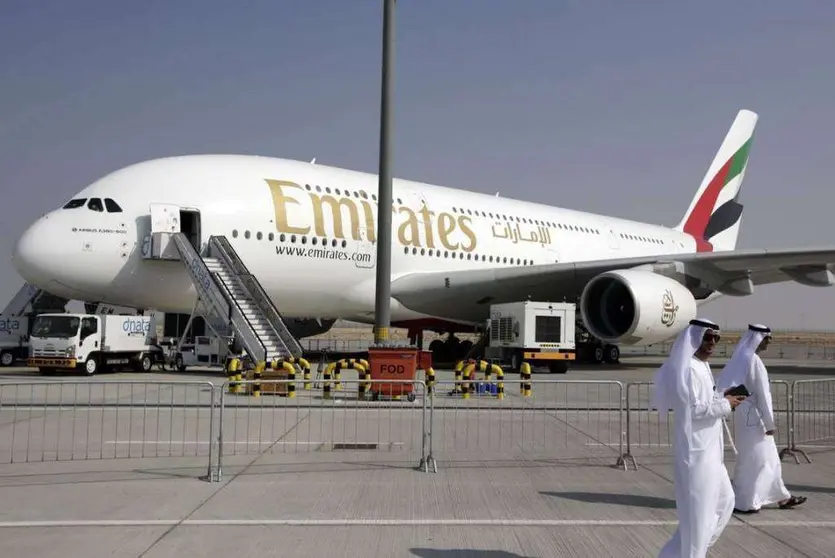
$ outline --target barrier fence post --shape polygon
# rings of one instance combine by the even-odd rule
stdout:
[[[627,461],[631,461],[634,468],[638,469],[637,463],[631,452],[631,435],[630,431],[631,423],[630,387],[634,384],[631,382],[627,382],[624,387],[626,393],[622,395],[622,408],[625,412],[625,441],[626,445],[625,452],[622,451],[616,466],[622,466],[626,472],[628,469]]]
[[[209,483],[215,482],[215,442],[214,433],[215,411],[215,399],[216,387],[210,381],[210,404],[209,427],[209,457],[207,474],[206,479]]]

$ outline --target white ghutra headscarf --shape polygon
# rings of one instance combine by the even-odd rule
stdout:
[[[733,387],[743,384],[750,383],[749,377],[753,359],[756,354],[756,350],[765,338],[771,336],[771,330],[767,326],[758,324],[750,324],[745,334],[739,342],[731,358],[726,364],[717,381],[717,390],[723,392]],[[755,386],[747,385],[748,390],[752,390]]]
[[[710,330],[719,331],[719,326],[711,321],[704,319],[693,319],[676,340],[667,359],[657,372],[654,378],[654,391],[652,403],[652,408],[657,409],[662,419],[666,417],[669,410],[680,409],[682,404],[686,405],[689,398],[689,392],[686,375],[690,366],[691,359],[702,343],[705,333]]]

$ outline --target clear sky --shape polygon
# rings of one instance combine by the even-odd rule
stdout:
[[[669,225],[678,223],[738,109],[748,108],[761,114],[740,201],[745,205],[739,248],[782,248],[832,244],[835,158],[831,137],[835,121],[835,9],[831,1],[707,0],[692,2],[568,0],[398,0],[395,176]],[[242,2],[153,0],[132,3],[106,0],[3,0],[0,4],[0,256],[0,310],[23,282],[9,263],[13,242],[30,222],[104,174],[142,160],[176,154],[234,152],[304,159],[370,172],[377,171],[382,0],[271,0]],[[786,285],[766,287],[746,299],[726,299],[704,307],[704,315],[729,326],[756,321],[779,327],[834,329],[835,290]]]

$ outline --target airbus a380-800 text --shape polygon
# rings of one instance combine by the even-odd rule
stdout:
[[[406,180],[393,180],[391,308],[392,326],[415,330],[483,325],[491,304],[520,300],[577,301],[584,324],[594,336],[614,344],[651,344],[674,336],[695,316],[698,303],[722,294],[741,296],[752,294],[756,285],[787,281],[820,286],[833,285],[831,266],[835,259],[835,248],[784,250],[735,250],[743,211],[738,199],[758,115],[743,109],[736,117],[679,225],[667,227]],[[26,281],[57,296],[170,312],[191,313],[196,296],[194,283],[182,262],[147,258],[154,231],[183,232],[200,254],[211,236],[224,236],[285,318],[348,319],[373,324],[375,295],[377,176],[308,162],[244,155],[196,155],[157,159],[129,166],[101,178],[31,225],[18,240],[12,261]]]

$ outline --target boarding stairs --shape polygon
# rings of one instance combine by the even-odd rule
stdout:
[[[7,316],[21,316],[29,314],[56,313],[65,313],[67,304],[70,300],[53,295],[27,282],[21,288],[3,310],[2,315]]]
[[[253,362],[270,362],[276,359],[301,358],[303,350],[287,328],[280,314],[255,277],[251,274],[225,236],[213,236],[209,238],[204,256],[198,253],[183,233],[172,233],[171,236],[198,292],[198,304],[202,309],[201,313],[209,324],[220,322],[230,327]]]

